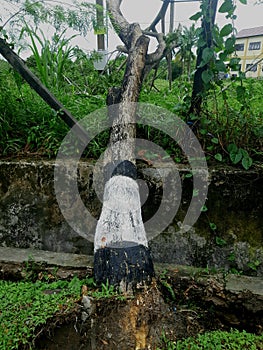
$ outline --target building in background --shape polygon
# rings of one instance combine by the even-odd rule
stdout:
[[[246,72],[246,77],[252,77],[256,78],[263,77],[263,26],[258,27],[245,29],[244,29],[237,33],[236,40],[236,55],[241,59],[240,63],[242,72]]]

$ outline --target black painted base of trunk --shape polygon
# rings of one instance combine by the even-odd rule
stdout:
[[[133,242],[121,242],[120,244],[109,247],[105,247],[97,250],[94,256],[94,274],[96,283],[100,284],[102,283],[107,284],[107,280],[110,285],[120,286],[122,290],[134,289],[139,284],[150,284],[154,275],[154,269],[150,251],[149,249],[143,245],[134,244]]]

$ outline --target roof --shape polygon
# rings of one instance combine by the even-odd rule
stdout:
[[[245,29],[242,30],[237,33],[236,38],[242,38],[258,36],[263,36],[263,26],[258,27]]]

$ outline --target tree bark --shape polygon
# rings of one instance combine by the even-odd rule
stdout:
[[[107,99],[109,115],[112,124],[108,151],[105,156],[106,169],[110,169],[106,178],[102,211],[97,226],[95,236],[94,273],[97,283],[108,283],[115,286],[119,286],[123,291],[132,291],[139,284],[150,283],[154,274],[153,265],[141,216],[140,198],[136,181],[135,152],[136,122],[136,109],[142,82],[149,42],[149,38],[143,34],[138,24],[129,24],[124,18],[120,10],[121,0],[114,1],[108,0],[107,3],[113,25],[118,28],[118,33],[128,52],[128,57],[122,87],[111,89]],[[126,202],[130,203],[127,207]]]

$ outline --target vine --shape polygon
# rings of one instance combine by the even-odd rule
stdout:
[[[197,54],[198,52],[196,73],[199,69],[200,77],[199,85],[203,87],[198,92],[200,100],[204,99],[211,91],[216,89],[216,85],[220,87],[226,107],[228,104],[224,78],[229,76],[231,71],[239,71],[239,76],[232,80],[241,83],[236,86],[236,96],[238,101],[241,105],[240,112],[246,112],[249,104],[247,100],[246,90],[243,84],[246,75],[240,71],[240,59],[236,54],[236,30],[234,24],[236,17],[235,12],[236,8],[236,4],[234,0],[224,0],[219,7],[218,12],[224,14],[226,19],[230,20],[231,23],[227,23],[221,28],[214,23],[217,1],[203,0],[200,7],[200,11],[193,15],[190,19],[196,21],[202,18],[202,25],[198,30]],[[253,161],[246,150],[231,142],[227,147],[223,146],[219,138],[212,135],[212,144],[220,144],[223,152],[227,154],[232,163],[236,165],[240,163],[245,169],[249,169],[252,165]],[[200,115],[201,107],[198,109],[190,108],[190,113],[195,114],[190,116],[193,120],[200,119]],[[222,161],[223,157],[222,153],[217,153],[214,158],[218,161]],[[248,0],[239,0],[242,4],[246,4]],[[206,133],[206,130],[201,131],[201,133]],[[196,89],[194,85],[193,91]],[[191,102],[196,104],[196,101]],[[214,95],[216,100],[216,93]]]

